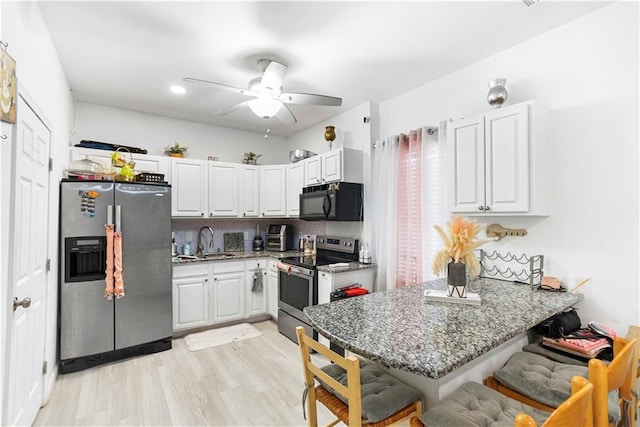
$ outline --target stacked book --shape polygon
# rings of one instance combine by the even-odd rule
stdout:
[[[576,356],[589,359],[597,357],[600,353],[606,349],[611,348],[611,340],[603,335],[596,333],[591,328],[584,328],[576,331],[561,338],[553,338],[543,337],[542,345],[549,348]]]

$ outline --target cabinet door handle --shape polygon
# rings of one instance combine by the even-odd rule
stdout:
[[[201,216],[204,216],[204,213],[201,213]]]
[[[206,278],[205,277],[204,282],[207,282],[208,280],[208,278]]]
[[[490,207],[489,206],[485,206],[485,211],[489,211],[490,209]]]
[[[213,217],[213,213],[210,213],[209,216],[212,217]]]
[[[479,206],[478,210],[479,209],[481,211],[485,210],[484,209],[484,206]]]

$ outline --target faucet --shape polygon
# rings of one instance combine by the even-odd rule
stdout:
[[[213,230],[208,226],[204,226],[199,229],[197,237],[197,254],[199,255],[203,254],[204,248],[205,247],[201,239],[202,231],[207,229],[210,233],[211,237],[209,244],[209,248],[213,248],[213,238],[214,240]]]

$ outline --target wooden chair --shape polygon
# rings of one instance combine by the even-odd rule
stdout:
[[[586,378],[577,376],[572,378],[571,383],[572,395],[549,415],[547,419],[543,422],[542,427],[593,427],[593,391],[594,387]],[[537,423],[528,413],[522,412],[516,415],[514,419],[514,427],[536,427]],[[505,397],[496,397],[497,402],[496,405],[507,408],[511,405],[516,405],[520,403]],[[410,421],[410,427],[422,427],[426,425],[417,417],[412,417]],[[444,401],[457,399],[455,391],[452,395],[445,397]],[[469,411],[478,411],[478,403],[474,402]],[[527,407],[523,405],[526,412],[535,412],[537,409]],[[430,411],[437,411],[439,404],[424,415],[428,417]],[[427,427],[441,427],[436,424],[426,424]],[[481,385],[493,393],[496,391],[491,390],[487,387]],[[512,401],[505,404],[504,399]]]
[[[638,420],[640,408],[640,401],[638,398],[638,382],[640,378],[640,326],[632,325],[628,327],[627,339],[636,339],[636,347],[632,362],[631,377],[631,388],[630,392],[631,396],[631,403],[628,414],[630,422],[629,426],[634,427],[638,424]]]
[[[328,425],[332,426],[341,421],[351,427],[367,426],[374,427],[381,427],[408,420],[412,416],[420,416],[422,412],[422,402],[420,393],[386,373],[379,368],[375,368],[373,363],[369,363],[367,370],[372,375],[368,375],[367,382],[375,377],[377,382],[375,386],[378,398],[383,398],[380,392],[385,392],[381,388],[386,388],[390,397],[402,404],[397,409],[389,405],[390,415],[383,419],[368,420],[363,418],[363,402],[368,398],[363,393],[361,379],[360,359],[351,356],[344,358],[306,335],[303,327],[297,327],[296,332],[302,356],[305,384],[308,394],[307,406],[308,410],[308,426],[317,426],[317,410],[316,401],[320,401],[325,406],[338,418]],[[336,364],[321,368],[311,361],[311,349],[315,351]],[[338,380],[345,377],[346,371],[346,385]],[[338,369],[343,373],[339,376],[335,374]],[[315,386],[316,377],[321,385]],[[337,395],[341,396],[348,404],[344,403]],[[388,383],[390,387],[382,386],[383,383]]]
[[[594,416],[594,425],[598,427],[609,426],[608,392],[618,390],[622,417],[628,416],[633,419],[630,406],[624,402],[631,402],[632,366],[636,352],[636,340],[616,337],[614,341],[614,358],[607,367],[601,360],[595,359],[590,360],[588,366],[588,379],[594,386],[593,398]],[[536,408],[550,412],[555,409],[513,389],[508,385],[500,382],[492,375],[485,380],[485,385],[509,397]]]

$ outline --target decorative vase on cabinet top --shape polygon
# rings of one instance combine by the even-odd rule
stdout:
[[[508,97],[508,93],[505,87],[506,79],[500,78],[493,80],[489,82],[490,89],[487,96],[487,100],[490,105],[499,108],[506,102]]]

